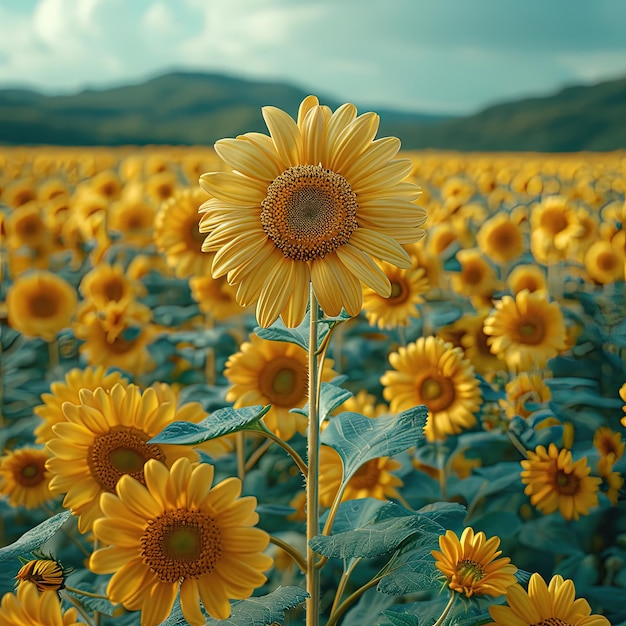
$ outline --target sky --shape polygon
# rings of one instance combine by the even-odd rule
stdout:
[[[247,79],[289,83],[321,97],[373,107],[440,114],[469,114],[496,103],[527,97],[548,95],[567,85],[588,84],[626,76],[626,0],[0,0],[0,87],[26,86],[51,94],[136,83],[173,70],[217,72]]]

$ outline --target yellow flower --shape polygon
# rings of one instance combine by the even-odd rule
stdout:
[[[389,407],[384,403],[377,403],[377,399],[374,395],[370,394],[364,389],[360,389],[357,393],[349,398],[336,409],[335,414],[348,411],[358,413],[371,418],[378,417],[389,413]]]
[[[132,298],[143,293],[142,286],[135,281],[131,281],[125,274],[123,266],[119,264],[112,265],[107,263],[100,263],[84,275],[79,286],[79,290],[83,297],[89,301],[97,309],[103,308],[110,302],[118,302]]]
[[[502,553],[498,548],[500,544],[500,539],[494,536],[487,540],[484,532],[475,533],[471,527],[466,527],[460,538],[452,531],[448,530],[439,539],[440,552],[435,550],[431,552],[435,559],[435,565],[447,578],[449,588],[469,598],[475,595],[483,595],[498,596],[504,594],[508,588],[516,583],[515,573],[518,569],[510,561],[508,557],[496,558]]]
[[[624,270],[625,270],[626,254],[623,247],[617,246],[608,241],[599,240],[594,242],[588,249],[584,257],[584,262],[585,268],[590,278],[597,283],[602,284],[608,284],[620,281],[624,281],[625,277]]]
[[[559,450],[555,444],[551,443],[548,450],[543,446],[538,446],[534,452],[528,451],[528,459],[521,462],[522,467],[521,478],[526,487],[524,493],[530,496],[531,504],[537,507],[543,514],[549,514],[558,510],[565,519],[579,519],[580,515],[587,515],[590,509],[598,505],[597,492],[602,479],[589,476],[590,472],[586,456],[573,463],[571,451],[564,449]]]
[[[63,403],[63,411],[67,421],[54,425],[53,430],[57,436],[46,444],[52,455],[46,466],[53,476],[49,487],[54,494],[66,494],[63,504],[79,517],[78,525],[81,532],[90,531],[94,520],[100,516],[99,497],[102,492],[113,493],[119,478],[127,473],[143,483],[145,462],[149,459],[157,459],[171,464],[181,456],[197,459],[197,453],[188,446],[151,444],[146,442],[174,421],[198,422],[207,415],[196,404],[183,406],[179,410],[174,403],[160,403],[154,389],[147,389],[142,393],[136,385],[116,384],[109,393],[100,387],[94,391],[84,390],[79,393],[80,404]]]
[[[65,579],[67,573],[59,562],[50,558],[39,558],[31,560],[24,564],[16,576],[18,586],[25,584],[33,584],[39,592],[49,591],[57,591],[65,587]]]
[[[84,626],[82,622],[77,621],[77,611],[74,607],[63,612],[59,599],[55,591],[46,591],[40,594],[35,585],[19,585],[15,594],[9,592],[3,596],[0,605],[0,626]]]
[[[145,191],[147,195],[155,204],[159,205],[173,196],[180,184],[175,174],[169,171],[159,171],[149,176],[145,185]]]
[[[542,404],[549,401],[552,396],[551,391],[540,376],[523,372],[509,381],[505,386],[506,400],[501,402],[506,412],[507,418],[512,419],[516,414],[525,419],[529,416],[531,412],[526,406],[527,401],[534,404]]]
[[[139,248],[149,245],[153,240],[154,223],[157,212],[156,207],[147,203],[141,196],[135,198],[133,194],[125,195],[112,204],[109,212],[107,225],[111,231],[120,235],[122,242]]]
[[[394,370],[387,371],[381,378],[384,398],[390,402],[391,412],[398,413],[418,405],[426,405],[429,410],[425,433],[428,440],[444,439],[448,434],[458,434],[465,428],[470,428],[476,424],[475,414],[480,406],[481,398],[479,382],[474,373],[474,369],[468,360],[464,358],[462,350],[453,346],[439,338],[433,336],[420,339],[390,354],[389,360]]]
[[[484,321],[484,331],[489,337],[488,342],[493,353],[505,361],[511,371],[520,371],[545,367],[548,361],[566,348],[566,333],[563,315],[558,304],[554,302],[549,302],[545,293],[523,290],[513,297],[505,296],[495,304],[496,311]]]
[[[403,485],[402,480],[392,472],[401,468],[401,462],[387,457],[380,457],[370,460],[363,464],[350,479],[343,492],[341,502],[368,497],[386,501],[391,498],[397,498],[399,494],[396,488]],[[343,471],[343,466],[341,458],[335,450],[329,446],[321,445],[320,450],[320,467],[319,494],[321,506],[330,507],[334,500],[342,483]]]
[[[238,353],[230,356],[226,363],[225,376],[232,384],[226,396],[226,400],[234,403],[235,408],[247,406],[272,404],[271,408],[264,418],[266,426],[287,442],[297,432],[305,434],[308,423],[307,417],[298,413],[290,413],[291,408],[302,408],[308,400],[308,363],[306,350],[292,343],[265,340],[252,333],[249,341],[242,344]],[[329,382],[338,374],[332,370],[332,360],[326,359],[320,381]]]
[[[42,338],[47,341],[52,341],[62,329],[69,327],[77,305],[77,294],[73,287],[61,277],[47,271],[36,271],[19,277],[8,290],[6,300],[8,312],[8,321],[10,326],[26,336]]]
[[[481,250],[490,258],[499,263],[507,263],[521,254],[524,250],[524,242],[522,232],[518,224],[505,212],[500,212],[485,222],[481,227],[477,235],[477,243]]]
[[[625,480],[619,472],[613,471],[613,467],[617,459],[615,453],[611,452],[599,458],[597,465],[598,472],[603,482],[603,489],[612,505],[617,507],[619,492]]]
[[[199,231],[198,216],[198,209],[206,199],[206,194],[199,188],[186,188],[179,190],[171,197],[161,205],[156,218],[154,236],[158,250],[164,254],[168,265],[178,277],[201,276],[210,274],[213,256],[202,252],[202,246],[205,236]]]
[[[581,233],[583,229],[579,222],[577,213],[570,200],[561,196],[549,196],[533,207],[530,213],[531,233],[531,239],[530,244],[533,255],[537,261],[545,264],[565,256],[567,248]]]
[[[50,457],[47,450],[26,446],[9,452],[0,458],[0,494],[8,497],[9,504],[14,507],[22,506],[28,509],[35,509],[54,498],[49,487],[51,476],[50,472],[46,470],[45,464]]]
[[[245,308],[241,307],[237,302],[236,297],[236,291],[234,287],[229,285],[225,277],[214,278],[210,275],[204,276],[194,276],[189,279],[190,286],[193,299],[197,302],[201,311],[210,317],[210,319],[218,321],[223,320],[228,320],[245,312]]]
[[[31,248],[35,248],[46,247],[50,245],[50,233],[41,214],[40,205],[36,202],[29,202],[12,211],[7,217],[5,223],[7,247],[12,250],[16,250],[23,246]]]
[[[491,297],[494,291],[500,287],[500,283],[497,278],[494,269],[485,258],[482,252],[477,248],[460,250],[456,255],[461,267],[460,272],[451,272],[451,281],[453,288],[456,292],[470,297],[479,307],[491,302]]]
[[[381,268],[390,281],[391,285],[391,294],[387,297],[381,296],[374,290],[366,287],[364,291],[363,303],[366,316],[370,325],[376,325],[381,329],[402,326],[408,326],[412,318],[417,318],[421,315],[416,305],[424,301],[422,296],[430,289],[424,268],[419,267],[406,269],[402,269],[388,263],[381,263]]]
[[[593,444],[601,455],[605,456],[609,454],[614,454],[616,460],[620,459],[623,455],[626,446],[622,440],[622,434],[607,427],[600,427],[595,431],[593,439]]]
[[[419,187],[404,180],[414,167],[409,159],[393,160],[401,146],[397,138],[384,138],[374,141],[380,119],[374,112],[358,116],[353,104],[342,105],[333,113],[310,95],[300,105],[297,121],[275,107],[263,107],[263,115],[271,136],[254,133],[216,142],[215,150],[234,172],[212,172],[201,176],[201,186],[213,197],[203,205],[200,231],[208,234],[202,250],[215,253],[212,269],[213,276],[227,275],[229,282],[238,286],[237,299],[242,306],[257,303],[257,318],[262,327],[271,325],[280,315],[289,327],[297,326],[303,320],[308,300],[310,282],[324,312],[334,317],[344,308],[350,316],[358,315],[362,306],[362,282],[383,296],[391,295],[390,281],[371,258],[378,258],[403,268],[410,268],[410,259],[401,245],[417,241],[425,234],[421,229],[426,217],[425,211],[413,203],[419,196]]]
[[[509,288],[514,295],[525,289],[531,292],[547,290],[547,281],[544,269],[537,265],[522,264],[516,266],[509,274],[506,281]]]
[[[35,180],[24,178],[11,181],[6,187],[2,193],[2,202],[11,208],[16,209],[21,206],[36,199],[37,197],[36,184]]]
[[[485,626],[610,626],[610,622],[604,617],[591,614],[591,608],[586,600],[580,598],[575,600],[575,588],[572,580],[565,580],[559,575],[555,575],[547,586],[539,573],[534,573],[530,579],[527,592],[519,585],[510,586],[506,593],[507,606],[499,606],[493,605],[489,609],[493,621]]]
[[[127,475],[119,481],[114,494],[103,494],[101,504],[104,515],[94,525],[94,536],[109,547],[94,551],[88,565],[96,573],[114,573],[106,589],[110,601],[122,603],[128,610],[142,610],[141,626],[156,626],[166,619],[180,589],[180,603],[184,617],[191,626],[205,625],[205,618],[200,609],[200,599],[208,615],[216,619],[227,619],[231,612],[229,599],[245,599],[266,580],[264,573],[271,565],[273,560],[262,553],[270,543],[267,533],[257,528],[256,497],[240,497],[241,483],[237,478],[229,478],[212,487],[214,468],[208,464],[193,465],[186,459],[179,459],[170,469],[156,460],[147,461],[145,468],[145,485]]]

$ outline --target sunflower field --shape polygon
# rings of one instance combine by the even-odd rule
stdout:
[[[398,138],[377,138],[379,117],[346,104],[332,112],[310,95],[294,116],[271,106],[261,111],[269,131],[220,140],[213,147],[0,147],[0,626],[319,625],[335,626],[587,626],[626,625],[626,442],[626,152],[570,154],[403,152]]]

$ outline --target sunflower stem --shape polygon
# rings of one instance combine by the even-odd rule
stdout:
[[[455,593],[452,592],[449,600],[441,615],[438,619],[433,626],[442,626],[455,601],[456,597]]]
[[[271,431],[268,429],[264,428],[254,432],[258,432],[261,435],[276,443],[286,451],[292,458],[305,478],[306,479],[308,475],[308,469],[305,462],[297,452],[288,444],[283,440],[277,436]]]
[[[319,534],[319,502],[318,498],[319,484],[319,424],[318,403],[319,399],[317,337],[318,315],[318,303],[311,283],[309,300],[310,308],[310,320],[308,353],[309,399],[308,431],[307,442],[308,464],[308,474],[306,482],[306,509],[307,513],[306,530],[307,547],[306,564],[306,588],[309,595],[306,602],[306,626],[319,626],[320,572],[316,567],[316,554],[310,546],[310,540]]]
[[[250,470],[254,467],[261,457],[265,454],[272,444],[272,440],[266,440],[259,446],[253,451],[245,463],[244,469],[247,474]]]
[[[270,542],[283,550],[288,553],[301,570],[302,572],[306,572],[307,566],[306,561],[301,553],[295,548],[288,543],[277,537],[270,534]]]
[[[107,596],[95,593],[89,592],[88,591],[72,587],[66,584],[65,587],[66,590],[78,595],[82,595],[88,597],[98,599],[108,600]]]
[[[243,481],[245,477],[246,472],[245,465],[245,447],[244,434],[241,430],[235,434],[236,440],[236,448],[237,468],[238,478]]]
[[[54,371],[58,367],[59,363],[59,346],[57,338],[47,342],[49,359],[48,363],[49,371]]]
[[[339,606],[330,616],[326,626],[335,626],[351,605],[369,589],[377,585],[380,580],[381,580],[382,576],[376,576],[367,583],[358,589],[342,602]]]

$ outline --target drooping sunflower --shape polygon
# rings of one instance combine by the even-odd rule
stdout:
[[[489,337],[488,342],[493,353],[505,361],[511,371],[521,371],[545,367],[548,361],[566,348],[566,331],[563,315],[558,303],[549,301],[545,292],[531,292],[523,290],[513,297],[505,296],[495,304],[496,310],[484,323],[484,331]]]
[[[531,374],[524,372],[511,379],[505,386],[506,399],[502,400],[500,404],[504,407],[507,417],[511,420],[516,414],[525,419],[529,417],[531,410],[526,406],[526,402],[537,405],[542,404],[549,401],[552,396],[550,388],[546,385],[542,377],[535,374]]]
[[[403,486],[403,481],[393,472],[401,468],[401,462],[387,457],[379,457],[365,462],[350,479],[343,492],[341,501],[370,497],[381,500],[386,500],[400,496],[396,488]],[[330,507],[340,488],[343,475],[343,466],[341,458],[335,450],[329,446],[321,445],[320,450],[320,469],[319,494],[321,506]]]
[[[94,551],[88,565],[96,573],[114,573],[106,589],[109,600],[122,603],[128,610],[141,610],[141,626],[156,626],[166,619],[180,589],[180,605],[185,618],[191,626],[202,626],[206,620],[200,609],[200,600],[207,614],[217,619],[227,619],[231,611],[229,599],[245,599],[266,580],[264,573],[271,565],[273,559],[263,554],[269,542],[268,534],[257,527],[256,497],[240,497],[241,481],[231,477],[212,487],[214,468],[208,464],[193,465],[182,457],[170,469],[154,459],[145,464],[145,485],[128,475],[120,479],[114,494],[105,493],[100,500],[104,515],[94,523],[94,535],[109,547]]]
[[[61,277],[51,272],[45,271],[36,271],[18,277],[7,292],[6,301],[8,313],[8,323],[13,328],[26,336],[42,338],[47,341],[52,341],[62,329],[69,327],[77,305],[77,294],[73,287]]]
[[[0,603],[0,626],[84,626],[83,622],[78,622],[78,614],[76,608],[71,608],[64,612],[56,591],[46,591],[40,594],[35,585],[34,584],[19,585],[15,593],[5,593]]]
[[[267,340],[252,334],[249,341],[240,345],[240,351],[228,358],[224,375],[232,384],[226,395],[226,400],[234,403],[235,408],[246,406],[272,404],[271,408],[264,418],[266,426],[287,442],[296,432],[305,433],[308,423],[307,417],[298,413],[290,413],[291,408],[302,408],[308,400],[308,364],[306,351],[301,347],[292,343]],[[333,361],[326,358],[320,379],[324,382],[330,381],[338,374],[332,370]]]
[[[450,529],[439,538],[440,551],[432,550],[432,554],[436,561],[435,565],[446,577],[450,589],[469,598],[475,595],[499,596],[505,593],[508,588],[516,583],[515,573],[517,569],[510,561],[508,557],[496,558],[501,554],[499,537],[495,536],[487,540],[484,532],[475,533],[471,527],[466,527],[460,538]]]
[[[597,493],[602,479],[590,476],[590,469],[585,456],[574,463],[571,451],[565,448],[560,450],[552,442],[547,449],[541,445],[533,452],[527,451],[528,458],[521,461],[522,468],[521,479],[526,486],[524,493],[530,496],[531,504],[547,515],[558,510],[566,520],[579,519],[580,515],[588,514],[590,509],[598,505]]]
[[[40,593],[47,591],[57,591],[65,587],[65,581],[67,574],[71,571],[64,568],[60,562],[52,558],[36,558],[26,562],[20,569],[15,577],[17,581],[17,585],[30,584],[34,585]]]
[[[439,338],[430,336],[416,341],[390,354],[389,361],[394,369],[386,372],[381,378],[384,398],[390,402],[391,412],[398,413],[418,405],[426,405],[429,410],[425,433],[429,441],[444,439],[447,435],[460,433],[464,428],[471,428],[476,422],[475,414],[480,406],[481,396],[478,379],[470,362],[464,358],[462,350]]]
[[[206,199],[206,194],[199,188],[184,188],[179,190],[161,205],[156,217],[154,234],[155,242],[159,251],[164,254],[169,267],[173,269],[177,277],[202,276],[210,274],[213,255],[203,253],[202,246],[205,236],[199,231],[198,216],[198,209]]]
[[[481,250],[490,258],[499,263],[507,263],[521,254],[524,250],[524,239],[519,224],[512,220],[510,216],[504,212],[499,212],[483,224],[477,234],[477,243]]]
[[[418,186],[404,180],[414,167],[409,159],[394,159],[400,147],[400,141],[391,137],[374,140],[380,122],[375,112],[359,115],[353,104],[344,104],[334,112],[310,95],[301,103],[296,121],[280,109],[265,106],[262,111],[271,136],[254,133],[218,141],[214,149],[234,172],[213,172],[202,175],[200,185],[213,197],[203,205],[199,231],[208,234],[203,246],[203,251],[216,253],[211,269],[214,276],[227,275],[229,282],[238,286],[237,299],[242,306],[257,303],[257,319],[262,326],[269,327],[280,315],[289,327],[297,326],[304,318],[311,284],[323,311],[330,316],[338,315],[343,307],[350,316],[358,315],[362,306],[362,282],[384,296],[391,295],[391,283],[371,257],[405,268],[410,267],[410,259],[401,245],[417,241],[424,236],[425,211],[414,204],[420,193]]]
[[[533,573],[530,579],[527,592],[518,584],[509,587],[506,592],[507,606],[492,605],[489,609],[493,621],[485,626],[562,626],[610,626],[610,622],[604,617],[591,614],[591,608],[587,601],[581,598],[575,599],[575,587],[572,580],[564,580],[562,576],[554,575],[547,586],[539,573]]]
[[[8,498],[9,504],[14,507],[22,506],[28,509],[35,509],[56,497],[50,492],[49,483],[52,476],[45,466],[46,462],[50,457],[48,450],[27,446],[8,452],[0,458],[0,493]]]
[[[155,390],[149,388],[142,393],[136,385],[116,384],[109,393],[100,387],[94,391],[84,390],[79,393],[80,404],[63,403],[63,410],[66,420],[52,427],[56,436],[46,444],[52,455],[45,467],[53,474],[49,487],[54,494],[65,494],[63,505],[79,516],[78,527],[82,533],[90,530],[95,519],[100,516],[99,497],[102,492],[113,493],[120,476],[128,474],[144,483],[144,464],[149,459],[157,459],[170,465],[181,456],[197,459],[197,453],[189,446],[151,444],[147,442],[174,421],[198,422],[207,415],[196,404],[183,406],[179,410],[174,403],[160,403]]]
[[[406,269],[399,268],[389,263],[382,262],[381,268],[389,279],[391,284],[391,294],[387,297],[380,296],[375,290],[366,287],[364,291],[363,302],[364,311],[370,325],[375,325],[382,329],[395,328],[399,326],[408,326],[412,318],[418,318],[420,314],[417,305],[423,302],[423,296],[430,288],[424,268],[419,267]]]

